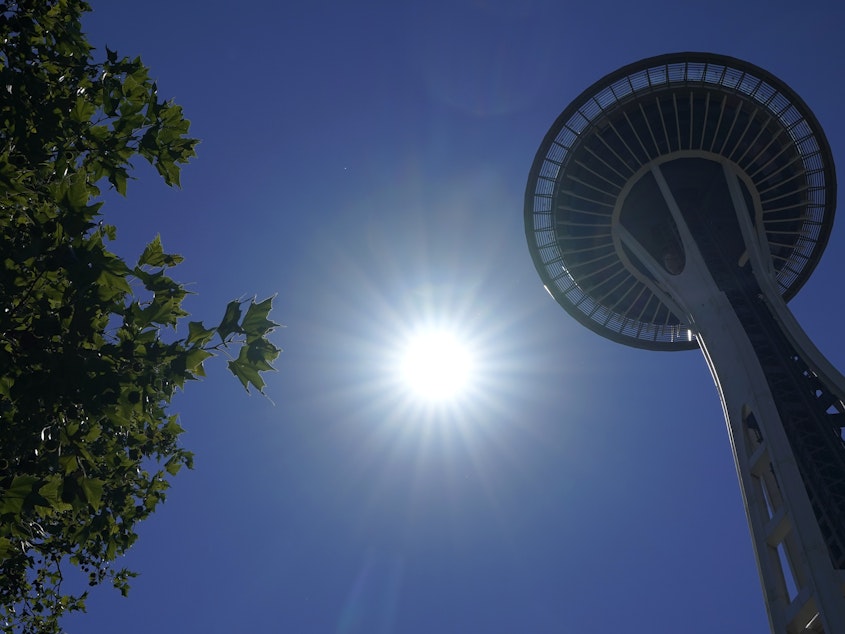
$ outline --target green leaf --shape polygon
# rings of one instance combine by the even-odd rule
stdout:
[[[252,300],[241,323],[241,328],[247,337],[247,341],[262,337],[274,328],[280,325],[267,319],[267,317],[272,307],[272,297],[258,303]]]
[[[244,347],[248,361],[254,365],[258,371],[268,371],[274,369],[271,364],[279,355],[280,351],[277,347],[267,340],[262,338],[248,343]]]
[[[23,510],[26,499],[37,489],[35,485],[39,482],[39,478],[27,475],[21,475],[14,478],[9,488],[0,499],[0,514],[7,513],[20,514]]]
[[[62,481],[60,477],[56,476],[52,476],[47,481],[38,491],[41,496],[51,502],[56,502],[61,500]]]
[[[155,267],[162,266],[164,263],[164,254],[160,236],[158,233],[155,238],[147,245],[138,261],[138,266],[146,266],[144,265]]]
[[[229,369],[240,381],[248,393],[250,383],[262,394],[265,383],[259,372],[273,369],[267,361],[268,356],[276,357],[279,351],[273,346],[264,340],[258,340],[252,344],[242,346],[238,357],[228,363]],[[275,354],[268,352],[270,349],[275,350]]]
[[[214,329],[209,329],[205,328],[202,322],[196,321],[192,321],[188,323],[189,333],[186,343],[201,346],[206,344],[212,337],[215,331]]]
[[[118,167],[108,177],[110,182],[118,193],[124,196],[126,195],[126,188],[128,177],[127,169]]]
[[[202,365],[204,361],[214,354],[201,348],[194,348],[187,353],[186,364],[186,368],[188,371],[201,376],[205,376],[204,370]]]
[[[232,300],[227,306],[223,319],[220,324],[216,329],[222,341],[226,341],[226,339],[231,333],[240,332],[239,322],[241,315],[241,310],[240,306],[241,302],[237,300]]]
[[[177,475],[183,465],[182,464],[181,460],[178,459],[178,457],[171,457],[165,464],[166,471],[172,475]]]
[[[180,263],[183,259],[179,254],[168,254],[163,251],[160,235],[156,235],[156,237],[147,245],[138,262],[138,267],[146,266],[155,267],[170,267]],[[168,280],[170,278],[162,278]]]
[[[64,474],[68,475],[75,471],[79,469],[79,464],[77,460],[76,456],[70,455],[72,456],[62,456],[60,459],[60,465],[62,468]]]
[[[115,226],[106,224],[101,226],[101,231],[108,239],[112,241],[116,240],[117,234],[117,230]]]
[[[178,424],[178,415],[173,415],[168,418],[167,423],[163,426],[163,430],[172,436],[177,436],[180,434],[184,433],[184,429]]]
[[[0,537],[0,561],[7,559],[13,555],[15,551],[10,540],[4,537]]]
[[[95,510],[99,509],[103,492],[104,481],[96,478],[80,478],[80,484],[87,501]]]
[[[6,375],[4,376],[0,376],[0,395],[8,397],[11,393],[11,389],[14,384],[14,378],[10,376]],[[3,350],[0,350],[0,359],[3,355]]]
[[[141,311],[142,323],[148,324],[175,325],[180,317],[188,315],[180,306],[181,302],[181,297],[169,297],[166,295],[156,295],[150,305]]]
[[[110,300],[119,295],[126,294],[131,294],[132,290],[128,282],[124,276],[108,270],[103,270],[100,274],[96,281],[100,298],[104,300]]]
[[[63,484],[63,480],[60,476],[56,475],[50,477],[44,485],[40,488],[38,492],[43,498],[49,502],[52,509],[59,512],[70,510],[74,507],[62,500]]]
[[[160,175],[163,177],[166,184],[172,186],[180,187],[180,168],[170,159],[162,159],[161,157],[155,162],[155,166]]]
[[[85,207],[89,199],[88,187],[85,174],[81,172],[74,175],[70,180],[70,185],[67,191],[66,196],[67,201],[71,208],[76,209],[80,209]]]
[[[70,116],[71,120],[82,123],[83,122],[89,122],[96,112],[96,107],[84,96],[79,96],[70,112]]]
[[[230,370],[240,381],[248,393],[250,383],[254,386],[261,392],[265,384],[258,371],[253,365],[240,359],[240,358],[228,362],[228,366]]]

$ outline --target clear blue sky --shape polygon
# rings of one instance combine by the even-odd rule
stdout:
[[[197,469],[179,476],[166,504],[146,523],[124,564],[141,572],[127,600],[105,587],[93,593],[88,615],[66,622],[68,633],[275,632],[290,634],[659,634],[766,633],[768,628],[721,408],[700,353],[655,354],[610,343],[580,326],[548,297],[533,268],[523,234],[522,205],[526,176],[541,138],[560,111],[588,85],[618,67],[651,55],[684,50],[712,51],[756,63],[790,84],[817,114],[840,164],[845,166],[845,39],[845,5],[833,0],[800,3],[772,0],[690,3],[673,1],[441,0],[398,2],[91,0],[95,11],[84,22],[93,42],[145,60],[164,95],[183,105],[201,142],[198,158],[184,170],[182,191],[170,191],[147,169],[139,169],[126,199],[108,203],[105,213],[118,227],[118,249],[131,256],[160,231],[165,247],[187,257],[175,275],[198,293],[187,306],[195,316],[216,323],[229,299],[278,293],[274,316],[288,326],[275,339],[285,350],[266,390],[275,403],[246,394],[220,361],[175,401]],[[484,368],[472,397],[446,411],[411,406],[384,368],[403,333],[427,321],[448,323],[471,336]],[[791,306],[814,340],[838,368],[845,368],[841,271],[845,270],[845,221],[838,219],[821,265]]]

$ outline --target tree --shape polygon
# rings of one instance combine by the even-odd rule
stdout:
[[[272,299],[232,301],[215,328],[190,320],[181,306],[187,290],[168,275],[181,258],[164,250],[158,236],[132,266],[108,249],[117,232],[101,216],[100,186],[110,186],[124,196],[134,157],[150,162],[168,185],[179,186],[180,166],[192,158],[197,141],[188,137],[189,124],[178,105],[161,100],[140,58],[128,59],[106,49],[105,58],[97,62],[81,28],[81,16],[91,8],[81,0],[19,0],[0,2],[0,240],[0,604],[3,632],[54,633],[63,613],[84,610],[87,592],[68,587],[67,570],[79,568],[90,586],[109,581],[125,595],[132,572],[117,567],[115,560],[136,541],[135,527],[164,500],[171,476],[192,463],[192,454],[179,445],[181,427],[167,409],[176,390],[204,374],[203,361],[220,351],[230,354],[229,368],[246,388],[264,389],[263,373],[280,352],[267,338],[277,325],[268,319]]]

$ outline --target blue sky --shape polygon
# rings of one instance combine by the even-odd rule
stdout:
[[[91,0],[95,11],[84,21],[91,40],[148,63],[163,95],[180,102],[203,144],[182,177],[183,190],[170,191],[142,166],[125,200],[110,200],[104,212],[118,227],[118,250],[133,257],[159,232],[166,248],[186,256],[175,275],[197,293],[186,306],[197,317],[215,323],[231,298],[278,294],[273,315],[287,326],[275,339],[285,350],[267,386],[270,400],[246,395],[221,362],[208,364],[209,378],[176,399],[186,446],[197,454],[196,469],[178,477],[166,504],[146,523],[124,564],[140,572],[127,599],[103,587],[91,596],[88,615],[67,620],[67,632],[262,632],[348,634],[566,634],[766,632],[768,627],[721,409],[712,380],[699,353],[656,354],[612,344],[577,324],[543,291],[524,242],[522,209],[525,181],[537,147],[554,119],[582,90],[613,69],[651,55],[684,50],[710,51],[751,61],[786,81],[812,107],[828,136],[836,160],[845,161],[843,5],[835,2],[595,2],[477,0],[374,2],[117,2]],[[413,404],[388,368],[404,335],[428,324],[442,324],[462,332],[477,350],[481,371],[471,395],[450,408]],[[800,321],[837,368],[845,367],[841,273],[845,264],[845,230],[840,218],[816,273],[791,304]]]

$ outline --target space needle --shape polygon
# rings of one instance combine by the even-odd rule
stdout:
[[[622,68],[594,83],[560,114],[543,140],[530,171],[525,198],[525,232],[536,269],[550,295],[582,324],[613,341],[651,350],[702,350],[722,401],[772,634],[845,633],[845,446],[845,380],[809,339],[786,306],[813,272],[828,241],[835,211],[836,184],[831,150],[817,119],[799,96],[771,73],[738,59],[707,53],[678,53],[649,58]]]

